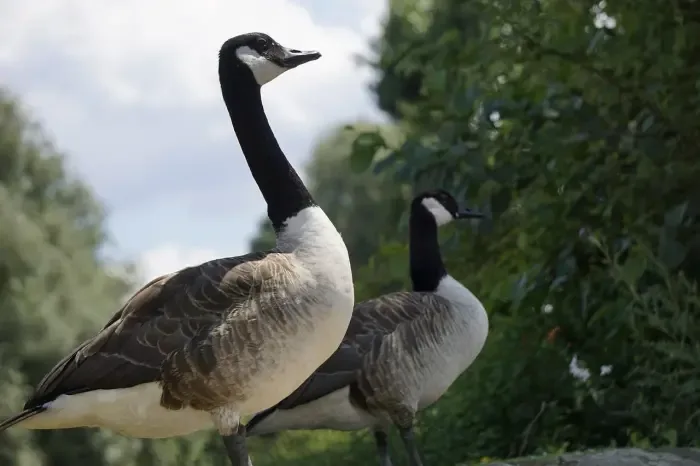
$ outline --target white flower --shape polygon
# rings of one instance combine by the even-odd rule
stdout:
[[[586,368],[580,365],[577,355],[574,355],[571,360],[569,366],[569,371],[572,376],[577,379],[581,381],[587,381],[590,377],[590,371]]]
[[[610,374],[612,371],[612,365],[602,365],[600,368],[600,375],[603,376]]]
[[[544,314],[548,314],[552,313],[553,309],[553,306],[550,304],[546,304],[542,306],[542,311]]]

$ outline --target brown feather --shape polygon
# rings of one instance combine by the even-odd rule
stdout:
[[[24,408],[33,409],[64,394],[73,394],[91,390],[126,388],[149,382],[160,382],[163,386],[162,405],[175,409],[189,405],[201,409],[209,409],[240,396],[238,384],[245,384],[246,372],[232,367],[255,358],[260,349],[264,333],[259,320],[279,321],[284,319],[284,312],[269,304],[278,298],[274,293],[294,293],[292,262],[283,254],[274,250],[215,260],[154,279],[137,291],[96,336],[86,341],[54,367],[44,378]],[[257,320],[248,315],[248,308],[252,304],[257,310]],[[231,380],[231,374],[238,374],[238,380]]]

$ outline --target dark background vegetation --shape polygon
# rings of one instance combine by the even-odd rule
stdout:
[[[453,226],[444,231],[444,251],[450,272],[482,298],[491,316],[491,333],[484,352],[441,401],[422,414],[418,431],[428,464],[450,465],[496,457],[625,445],[697,445],[700,438],[700,321],[698,310],[700,183],[700,4],[690,0],[617,0],[611,4],[562,0],[519,1],[498,0],[393,0],[376,48],[378,79],[374,87],[377,103],[393,120],[383,127],[356,121],[328,133],[307,167],[307,178],[318,200],[342,232],[351,251],[359,300],[407,286],[406,206],[413,192],[442,186],[491,217],[475,226]],[[6,91],[0,97],[0,413],[18,409],[31,387],[58,358],[101,325],[131,288],[129,268],[105,263],[97,253],[105,240],[102,210],[87,187],[65,173],[61,158]],[[180,439],[144,441],[91,430],[34,433],[15,429],[0,436],[0,465],[72,466],[86,461],[92,466],[227,465],[217,437],[207,432]],[[274,444],[259,438],[252,443],[255,465],[367,465],[376,461],[368,434],[325,432],[286,433]],[[274,238],[266,221],[252,247],[268,246]],[[583,381],[570,373],[573,359],[591,375]]]

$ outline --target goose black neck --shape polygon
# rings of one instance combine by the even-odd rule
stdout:
[[[414,291],[421,292],[435,292],[440,282],[447,274],[442,258],[438,238],[438,227],[434,217],[424,208],[420,205],[414,205],[411,211],[409,225],[409,241],[410,273]]]
[[[268,206],[268,216],[276,232],[280,231],[285,221],[305,208],[315,205],[314,200],[281,149],[270,126],[263,107],[261,96],[261,88],[255,80],[251,71],[241,64],[225,64],[219,63],[219,76],[223,97],[241,148],[251,172]]]

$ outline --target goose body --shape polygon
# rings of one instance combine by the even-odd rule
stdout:
[[[355,298],[348,252],[340,235],[322,209],[317,206],[278,145],[265,116],[260,95],[261,86],[291,68],[319,57],[318,53],[286,49],[265,34],[255,33],[233,37],[220,50],[219,71],[223,97],[248,165],[268,205],[268,214],[278,236],[275,249],[214,260],[153,279],[136,293],[98,333],[57,364],[40,383],[22,412],[0,423],[0,431],[16,424],[31,429],[57,429],[79,427],[103,427],[133,437],[156,438],[182,435],[214,426],[222,433],[233,464],[247,464],[239,417],[266,409],[287,397],[338,348],[350,321]]]
[[[437,241],[437,228],[459,215],[453,198],[443,191],[422,194],[414,200],[411,212],[411,273],[414,291],[396,292],[358,303],[343,342],[333,355],[296,391],[279,404],[256,415],[247,425],[247,435],[261,435],[296,429],[328,429],[341,430],[374,429],[383,466],[390,464],[386,447],[386,428],[393,423],[402,431],[415,464],[421,463],[411,437],[415,413],[437,401],[451,385],[474,361],[484,346],[488,332],[488,317],[482,303],[463,285],[445,272]],[[471,213],[460,216],[471,217],[479,215]]]
[[[127,436],[155,438],[183,435],[213,426],[210,412],[234,402],[241,413],[250,414],[262,410],[283,399],[304,381],[303,373],[312,373],[322,362],[316,352],[332,353],[342,338],[349,319],[341,310],[348,305],[348,294],[333,286],[342,283],[341,277],[322,275],[306,263],[318,254],[330,265],[334,262],[327,257],[333,251],[324,249],[301,257],[295,252],[267,252],[216,260],[157,278],[140,290],[99,334],[58,365],[40,385],[25,409],[44,407],[45,411],[24,421],[23,427],[34,429],[55,429],[77,427],[105,427]],[[282,308],[274,303],[278,301],[286,303]]]
[[[357,304],[345,341],[333,356],[319,368],[307,385],[302,386],[291,404],[283,403],[273,411],[253,418],[247,427],[248,435],[262,435],[286,430],[312,429],[355,430],[366,428],[382,428],[392,421],[392,412],[385,412],[385,407],[398,406],[396,413],[421,410],[437,401],[476,358],[485,343],[488,325],[486,312],[475,297],[452,277],[446,276],[435,293],[396,292]],[[325,395],[322,386],[336,388]]]

